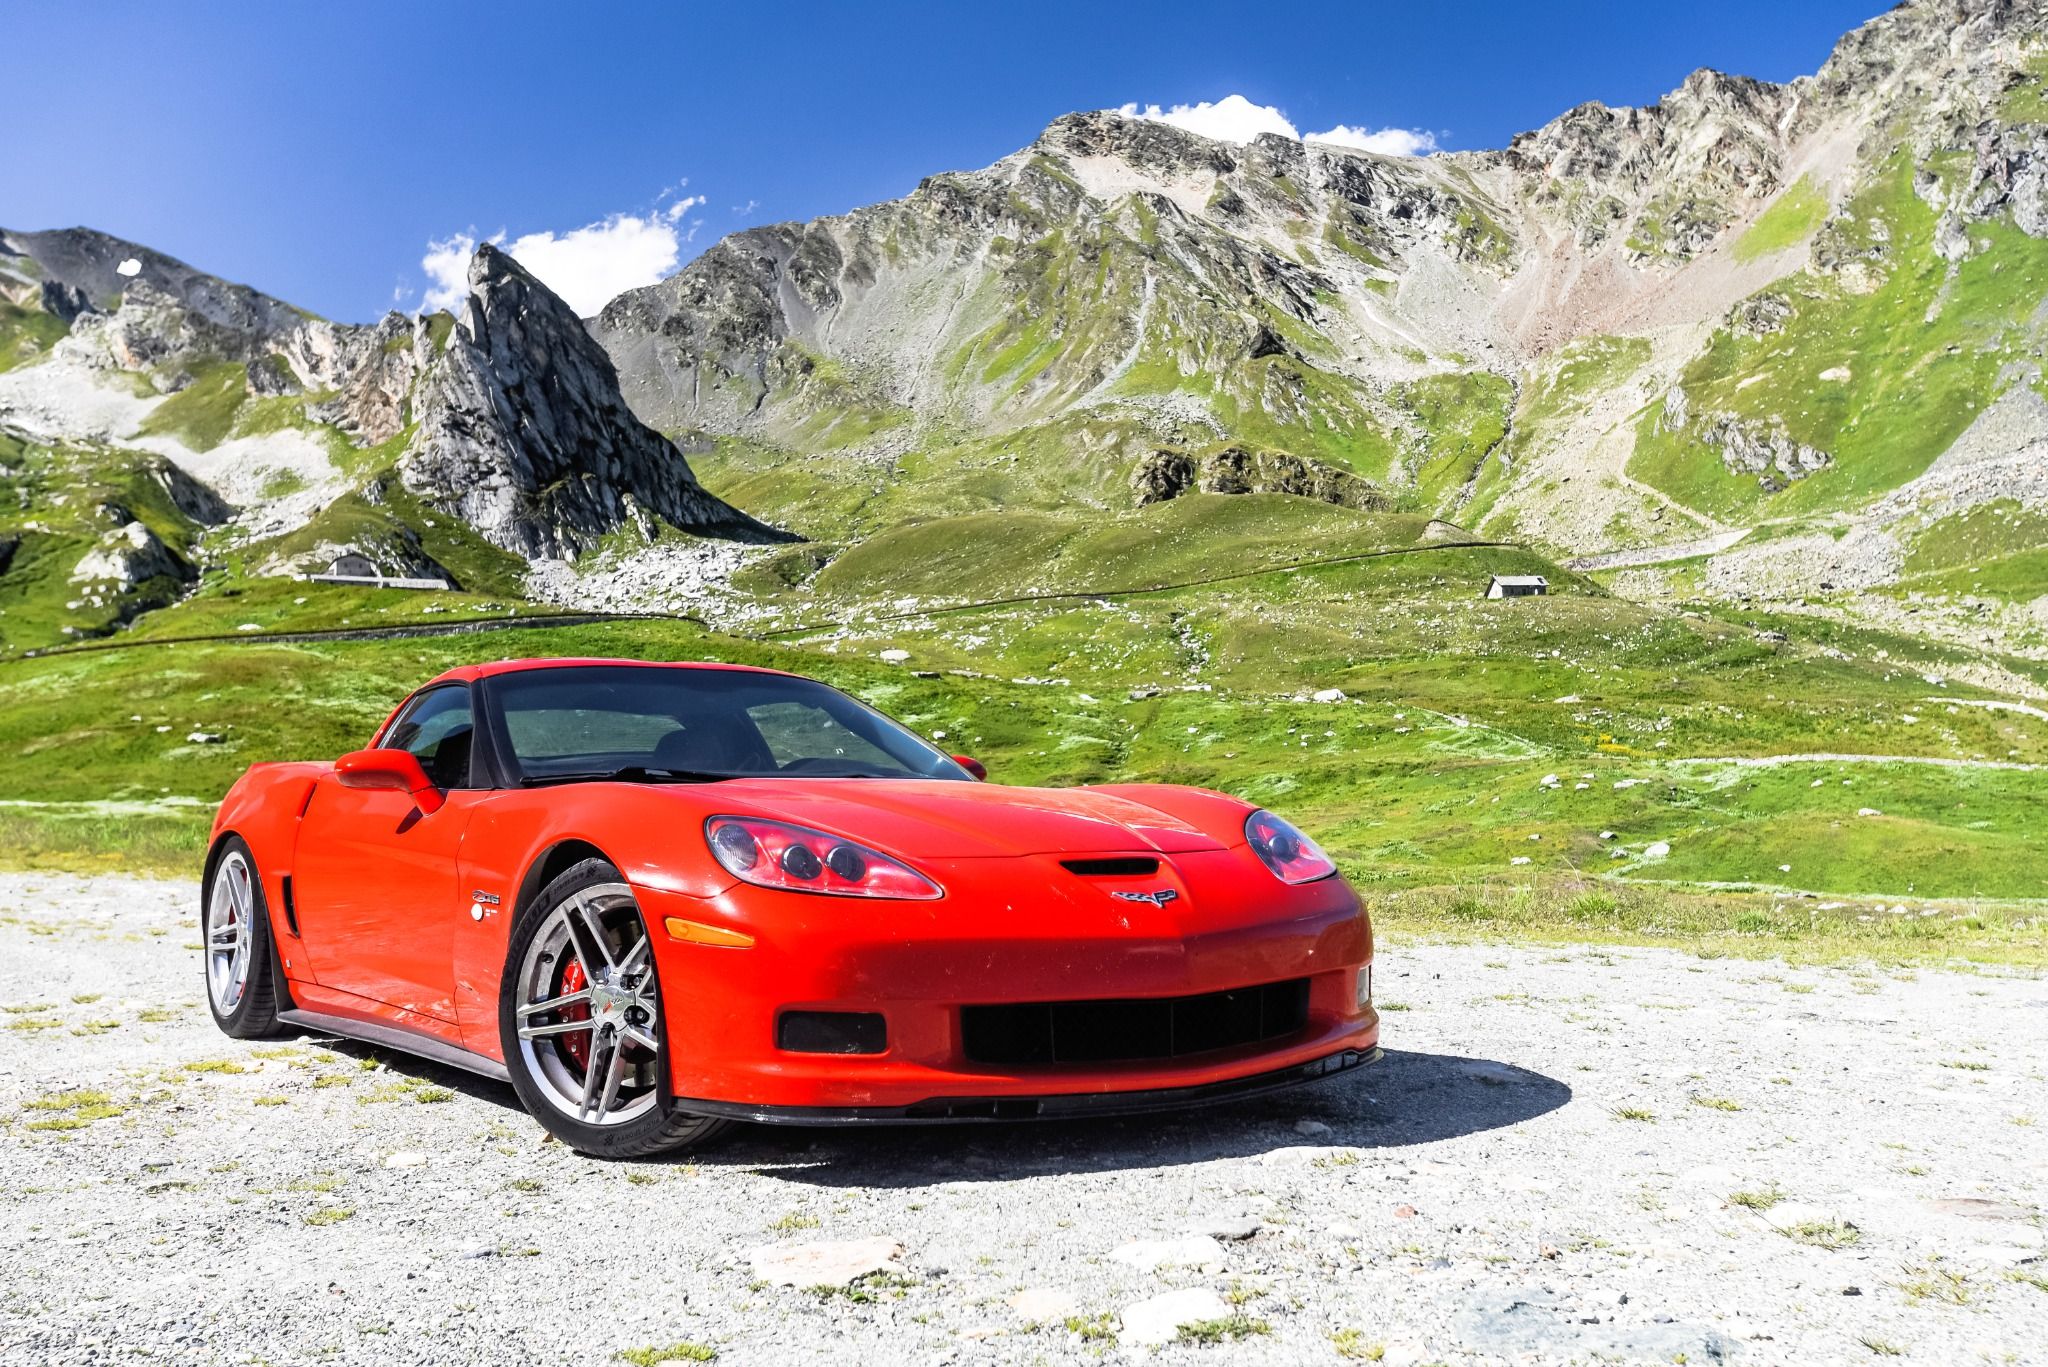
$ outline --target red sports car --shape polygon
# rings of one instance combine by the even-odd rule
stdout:
[[[702,1141],[734,1120],[806,1124],[1029,1118],[1159,1109],[1254,1094],[1376,1060],[1369,923],[1357,896],[1314,842],[1274,815],[1217,792],[1156,784],[1042,790],[989,784],[975,760],[947,755],[855,699],[802,676],[735,666],[540,659],[454,669],[411,695],[365,748],[332,762],[256,764],[221,803],[205,867],[204,956],[210,1006],[223,1031],[245,1038],[292,1026],[373,1042],[509,1081],[542,1125],[580,1151],[621,1158]]]

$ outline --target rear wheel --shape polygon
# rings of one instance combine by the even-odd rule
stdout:
[[[669,1038],[648,931],[631,891],[611,864],[594,859],[581,862],[552,881],[522,914],[511,938],[501,994],[501,1042],[511,1078],[526,1108],[555,1136],[580,1151],[603,1157],[635,1157],[701,1143],[727,1127],[727,1121],[674,1111],[667,1081]]]
[[[276,970],[267,907],[252,853],[241,837],[230,837],[212,866],[203,900],[202,939],[209,1008],[221,1030],[235,1038],[261,1038],[278,1031]]]

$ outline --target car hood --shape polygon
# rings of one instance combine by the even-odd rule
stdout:
[[[1227,848],[1231,842],[1182,817],[1124,794],[1084,788],[1042,789],[960,781],[837,779],[833,780],[741,780],[690,790],[693,799],[739,815],[751,814],[819,828],[905,857],[933,859],[1008,857],[1054,853],[1181,852]]]

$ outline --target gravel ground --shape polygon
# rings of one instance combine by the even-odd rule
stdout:
[[[201,1002],[193,886],[122,878],[0,875],[0,1206],[13,1255],[0,1272],[0,1361],[25,1364],[157,1360],[185,1363],[592,1363],[681,1359],[692,1344],[728,1363],[1118,1361],[1331,1362],[1383,1352],[1382,1362],[2048,1362],[2048,983],[1986,974],[1809,969],[1640,949],[1384,946],[1376,976],[1387,1022],[1385,1063],[1282,1098],[1165,1119],[934,1130],[748,1131],[714,1151],[673,1161],[608,1165],[543,1142],[507,1088],[358,1047],[303,1039],[258,1047],[217,1035]],[[888,1270],[834,1291],[779,1285],[790,1263],[849,1259]]]

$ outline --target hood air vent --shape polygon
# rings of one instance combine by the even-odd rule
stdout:
[[[1118,856],[1114,857],[1079,858],[1061,860],[1062,866],[1075,874],[1086,877],[1141,876],[1155,873],[1160,865],[1157,858],[1142,856]]]

